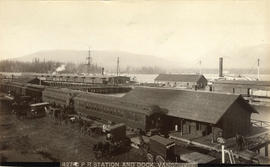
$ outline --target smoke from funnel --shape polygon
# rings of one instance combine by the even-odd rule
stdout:
[[[56,72],[60,72],[65,70],[65,65],[63,65],[59,66],[56,70]]]

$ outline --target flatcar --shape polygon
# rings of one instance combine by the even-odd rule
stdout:
[[[161,129],[164,124],[164,116],[165,112],[160,109],[156,107],[140,106],[134,104],[121,102],[121,100],[116,97],[109,97],[104,95],[85,92],[81,92],[78,96],[74,97],[74,109],[77,113],[81,113],[88,116],[93,117],[104,120],[107,120],[116,123],[124,123],[128,126],[134,129],[139,129],[145,132],[151,131],[155,129]]]

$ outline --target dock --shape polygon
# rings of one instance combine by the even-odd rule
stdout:
[[[237,146],[236,142],[235,137],[227,139],[224,145],[226,150],[231,151],[233,157],[240,158],[244,159],[248,161],[256,162],[261,161],[258,163],[270,163],[270,159],[268,157],[268,146],[270,143],[270,137],[269,139],[270,130],[266,129],[260,129],[262,130],[257,133],[251,132],[251,135],[245,138],[246,140],[246,145],[244,149],[240,151],[237,150]],[[205,136],[197,138],[190,138],[183,136],[180,135],[182,134],[178,132],[174,132],[169,134],[169,138],[173,139],[174,140],[180,144],[185,144],[209,151],[214,151],[218,153],[222,153],[221,145],[220,143],[216,143],[212,142],[212,136],[210,135]],[[260,151],[263,147],[265,151],[265,157],[259,155]]]

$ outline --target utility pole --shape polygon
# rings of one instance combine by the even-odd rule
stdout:
[[[259,68],[260,64],[260,59],[258,57],[257,62],[257,80],[260,80],[260,66]]]
[[[117,57],[117,75],[118,77],[120,72],[119,65],[119,57]]]
[[[88,54],[88,55],[86,59],[87,59],[87,73],[89,74],[90,73],[91,61],[91,52],[89,47]]]

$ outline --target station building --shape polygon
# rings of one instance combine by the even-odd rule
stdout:
[[[214,140],[215,139],[220,136],[227,138],[233,137],[237,134],[246,135],[249,133],[251,126],[251,113],[258,113],[252,106],[245,101],[241,95],[219,93],[198,91],[186,90],[180,90],[161,88],[146,88],[138,87],[125,95],[121,100],[134,103],[138,105],[157,105],[163,110],[167,111],[167,125],[168,131],[177,131],[183,135],[190,135],[200,137],[212,134]]]

